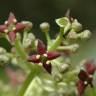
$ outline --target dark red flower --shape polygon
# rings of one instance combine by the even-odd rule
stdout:
[[[79,80],[77,83],[77,91],[78,89],[79,96],[83,96],[82,95],[84,92],[86,87],[89,85],[92,87],[93,87],[92,80],[93,82],[93,75],[96,70],[96,67],[93,61],[91,60],[87,61],[84,63],[85,70],[80,70],[80,73],[78,74]]]
[[[56,58],[60,56],[61,55],[57,52],[48,52],[46,51],[46,47],[42,41],[40,40],[38,40],[37,51],[38,54],[32,55],[28,57],[28,61],[36,63],[43,64],[43,66],[47,71],[47,72],[51,74],[52,68],[52,66],[50,60],[56,59]]]
[[[26,26],[25,24],[21,23],[17,23],[17,21],[13,13],[10,13],[9,16],[8,20],[4,22],[6,23],[4,25],[0,25],[0,32],[2,32],[7,33],[10,40],[11,41],[13,42],[14,41],[16,37],[16,33],[23,30]]]

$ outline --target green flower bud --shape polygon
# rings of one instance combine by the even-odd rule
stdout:
[[[72,39],[77,39],[78,37],[76,32],[72,31],[68,33],[70,34],[67,35],[67,38]]]
[[[32,28],[33,27],[33,23],[29,21],[22,21],[22,23],[26,25],[27,28]]]
[[[44,22],[40,24],[40,28],[42,32],[49,32],[50,31],[50,27],[49,23],[45,22]]]
[[[91,35],[91,34],[90,30],[85,30],[78,35],[80,37],[78,38],[84,39],[88,39]]]
[[[0,55],[0,65],[2,65],[9,62],[10,58],[6,55]]]
[[[6,52],[6,50],[4,48],[0,47],[0,54],[5,54]]]
[[[63,78],[61,74],[58,73],[54,75],[54,77],[55,81],[59,82],[62,81]]]
[[[23,47],[25,48],[29,47],[32,43],[33,41],[34,43],[35,37],[32,33],[30,33],[26,36],[27,37],[23,39]]]
[[[78,32],[82,30],[82,24],[79,23],[77,19],[74,19],[73,23],[72,24],[72,29],[76,30],[74,31],[77,32]]]
[[[63,73],[67,72],[69,68],[69,64],[62,64],[60,67],[60,72]]]

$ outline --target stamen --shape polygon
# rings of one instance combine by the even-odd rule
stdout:
[[[84,81],[84,84],[87,85],[89,83],[86,81]]]
[[[15,23],[18,21],[15,19],[12,21]]]
[[[8,29],[5,29],[4,32],[7,33],[8,33]]]
[[[14,30],[12,31],[16,30],[16,27],[11,28]]]
[[[41,66],[44,64],[40,63],[38,64]]]
[[[88,76],[91,78],[93,78],[93,76],[91,75]]]
[[[47,57],[47,54],[43,54],[44,57]]]
[[[8,21],[5,21],[5,24],[8,24]]]
[[[50,61],[46,61],[46,64],[50,64]]]
[[[36,59],[40,59],[40,55],[36,55]]]

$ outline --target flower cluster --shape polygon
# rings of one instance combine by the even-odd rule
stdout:
[[[21,32],[26,26],[26,24],[20,23],[18,23],[13,13],[10,13],[9,16],[8,20],[4,22],[6,23],[2,25],[0,25],[0,31],[1,33],[5,33],[9,35],[8,36],[11,42],[13,42],[14,41],[16,37],[16,33],[19,32]]]
[[[77,88],[79,93],[79,96],[83,96],[82,95],[84,92],[86,87],[89,85],[92,87],[93,87],[92,80],[93,82],[93,76],[96,70],[96,66],[92,60],[88,60],[90,61],[86,61],[84,65],[85,69],[84,71],[84,69],[80,70],[80,73],[78,74],[79,80],[77,84]]]

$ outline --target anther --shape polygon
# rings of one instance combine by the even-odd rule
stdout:
[[[36,59],[40,59],[40,55],[36,55]]]
[[[43,54],[44,57],[47,57],[47,54]]]

